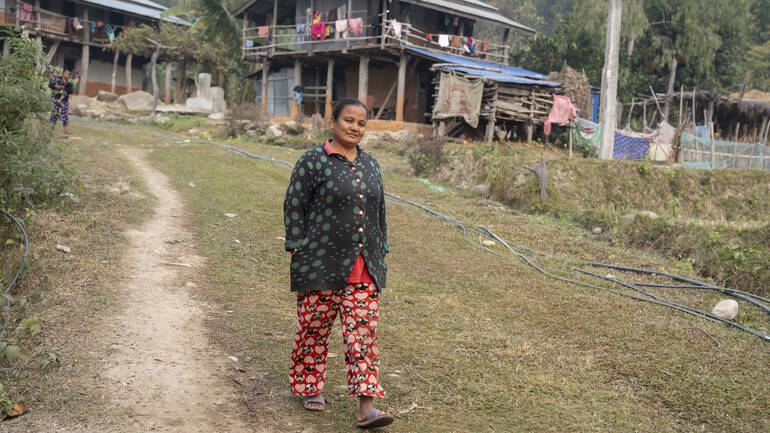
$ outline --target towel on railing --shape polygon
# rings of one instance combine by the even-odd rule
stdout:
[[[270,34],[269,26],[259,26],[258,29],[258,35],[261,37],[268,37]]]
[[[306,25],[304,24],[297,24],[296,27],[296,31],[297,35],[296,38],[296,42],[300,42],[304,41],[304,34],[306,29]]]
[[[246,39],[248,40],[245,40],[245,46],[246,48],[250,48],[254,47],[254,41],[250,39]]]
[[[488,50],[488,42],[485,41],[481,43],[481,48],[480,46],[481,52],[486,53]]]
[[[72,24],[75,30],[78,31],[83,29],[83,25],[80,22],[79,18],[75,17],[73,20]]]
[[[438,43],[440,47],[445,47],[443,48],[449,47],[450,44],[449,35],[445,34],[440,34],[438,37]]]
[[[402,23],[398,22],[398,21],[394,19],[392,20],[392,24],[393,34],[394,34],[396,38],[401,38],[402,30]]]
[[[31,18],[33,5],[28,3],[23,3],[21,10],[19,12],[19,18],[20,20],[31,21]]]
[[[102,28],[102,32],[107,35],[110,42],[110,43],[114,43],[115,34],[113,29],[110,24],[104,24]]]
[[[348,24],[347,20],[343,19],[335,21],[335,38],[339,39],[340,38],[347,38],[348,36]]]
[[[454,48],[461,48],[462,44],[462,38],[458,35],[453,35],[452,37],[451,46]]]
[[[324,40],[326,35],[326,27],[325,22],[317,22],[312,24],[311,30],[312,40]]]
[[[363,19],[360,17],[356,18],[353,18],[349,20],[349,24],[350,30],[351,31],[353,32],[354,36],[358,37],[363,31]]]

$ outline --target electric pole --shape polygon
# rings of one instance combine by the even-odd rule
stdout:
[[[604,71],[601,101],[601,136],[599,154],[600,159],[612,159],[617,110],[617,90],[620,34],[622,9],[622,0],[609,0],[609,7],[607,33],[605,52]]]

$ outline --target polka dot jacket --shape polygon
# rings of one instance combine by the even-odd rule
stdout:
[[[378,162],[370,155],[359,148],[354,163],[338,153],[328,154],[322,144],[304,153],[295,164],[284,202],[284,216],[286,231],[285,250],[299,249],[291,258],[291,290],[301,292],[324,290],[343,290],[358,255],[362,254],[368,271],[378,289],[386,287],[386,275],[385,254],[389,252],[386,230],[386,214],[381,172]]]

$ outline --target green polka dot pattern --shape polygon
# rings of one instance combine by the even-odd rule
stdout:
[[[292,257],[291,268],[291,291],[344,290],[357,256],[362,253],[368,271],[378,289],[386,287],[386,274],[385,255],[388,251],[384,193],[380,166],[372,156],[358,148],[358,154],[354,162],[338,154],[327,155],[322,145],[310,150],[300,157],[291,176],[284,203],[284,218],[286,230],[285,250],[299,249]]]

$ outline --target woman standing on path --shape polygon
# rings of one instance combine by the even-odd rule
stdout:
[[[303,396],[303,405],[307,410],[323,411],[326,403],[321,393],[324,389],[328,341],[335,318],[339,313],[342,326],[349,394],[360,398],[356,424],[361,428],[382,427],[392,423],[393,416],[374,408],[373,397],[384,397],[384,391],[378,382],[379,354],[377,335],[379,294],[386,283],[385,253],[389,252],[386,231],[384,192],[380,168],[376,160],[357,146],[365,134],[368,112],[366,105],[355,99],[342,99],[335,105],[331,125],[333,139],[308,151],[300,157],[294,168],[284,202],[284,215],[286,230],[285,249],[291,252],[291,290],[297,292],[298,325],[291,358],[290,382],[292,393]]]
[[[52,132],[54,132],[57,121],[61,119],[65,134],[71,134],[68,127],[69,121],[69,96],[73,93],[74,89],[72,84],[69,80],[70,74],[70,70],[65,70],[62,74],[62,76],[57,79],[53,85],[54,91],[54,107],[50,119],[52,123]],[[49,87],[51,87],[53,82],[49,83]]]

